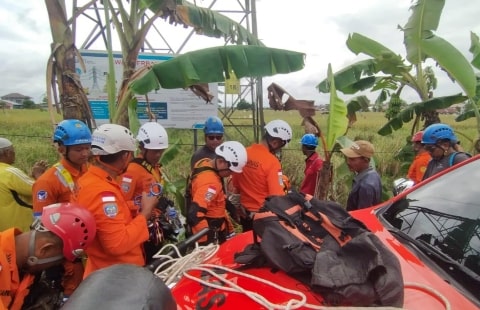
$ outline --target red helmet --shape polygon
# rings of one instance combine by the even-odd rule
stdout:
[[[83,254],[85,249],[94,239],[96,232],[96,224],[93,215],[86,209],[78,204],[70,203],[58,203],[44,207],[41,217],[41,222],[45,228],[60,237],[63,241],[63,255],[67,260],[72,261]]]
[[[423,131],[419,131],[415,133],[412,137],[411,141],[414,142],[421,142],[422,140],[423,135]]]

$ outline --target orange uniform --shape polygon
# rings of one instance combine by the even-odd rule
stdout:
[[[223,180],[214,169],[209,158],[201,159],[194,165],[194,169],[204,167],[208,167],[212,169],[202,171],[195,176],[192,181],[192,203],[196,204],[197,210],[196,214],[197,222],[191,229],[194,234],[207,227],[218,230],[220,232],[226,233],[226,196],[223,187]],[[199,240],[201,243],[207,241],[207,236],[206,236]]]
[[[61,159],[59,163],[50,168],[41,175],[35,182],[33,186],[33,208],[35,216],[40,216],[44,207],[54,203],[67,202],[71,202],[71,197],[75,190],[76,184],[80,176],[84,174],[87,169],[87,165],[84,165],[80,171],[74,167],[65,159]]]
[[[270,195],[284,195],[283,175],[280,163],[274,155],[270,153],[267,147],[261,144],[254,144],[246,148],[248,161],[241,174],[233,174],[232,181],[234,187],[240,192],[240,202],[248,211],[255,212],[262,206],[266,197]]]
[[[108,173],[96,166],[90,166],[86,174],[78,180],[78,194],[76,199],[78,203],[86,207],[94,216],[96,221],[97,231],[96,236],[93,242],[86,250],[88,257],[85,268],[84,278],[96,270],[116,264],[127,263],[142,266],[145,264],[145,259],[143,254],[142,245],[149,237],[149,233],[147,227],[147,222],[144,216],[137,216],[133,218],[130,211],[119,184],[107,174]]]
[[[16,261],[15,236],[21,233],[18,229],[11,228],[0,233],[0,309],[5,309],[16,310],[20,309],[23,304],[24,298],[28,295],[29,291],[28,287],[33,283],[34,276],[29,274],[25,275],[21,281]]]
[[[141,197],[143,192],[150,193],[151,188],[150,186],[155,183],[160,184],[163,188],[164,183],[159,165],[152,166],[141,157],[141,155],[128,164],[127,170],[122,176],[120,181],[122,190],[124,193],[125,199],[129,200],[133,200],[138,197]]]
[[[408,172],[407,177],[415,182],[415,184],[419,183],[422,180],[426,170],[428,163],[431,159],[431,155],[427,152],[423,152],[417,155],[416,155],[412,163],[409,168]]]
[[[33,209],[35,217],[40,217],[44,207],[54,203],[69,202],[72,200],[76,190],[76,184],[81,175],[85,173],[88,165],[84,164],[80,170],[72,166],[68,160],[63,158],[56,164],[43,173],[35,182],[33,186]],[[81,262],[75,263],[67,261],[64,264],[64,270],[62,285],[64,289],[64,294],[67,296],[71,295],[81,282],[83,277],[83,265]]]

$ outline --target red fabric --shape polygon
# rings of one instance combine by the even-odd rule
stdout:
[[[311,195],[313,196],[315,191],[317,176],[323,165],[323,161],[316,152],[309,156],[306,160],[306,164],[304,172],[305,176],[300,187],[300,192]]]

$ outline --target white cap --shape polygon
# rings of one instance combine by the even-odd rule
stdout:
[[[5,138],[1,138],[0,136],[0,149],[6,148],[12,146],[12,142],[9,140]]]

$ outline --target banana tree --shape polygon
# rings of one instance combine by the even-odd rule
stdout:
[[[318,174],[314,196],[319,199],[324,200],[328,199],[335,200],[333,196],[333,190],[329,191],[331,188],[333,176],[333,170],[332,157],[333,151],[338,139],[344,135],[345,135],[348,129],[349,119],[348,117],[349,111],[344,101],[337,95],[336,86],[332,69],[329,63],[327,74],[327,82],[330,95],[329,110],[329,115],[327,121],[327,131],[325,136],[319,129],[317,124],[318,134],[323,146],[325,157],[322,168]],[[363,99],[361,99],[357,102],[352,104],[350,113],[354,111],[362,106]]]
[[[480,124],[480,115],[479,111],[480,99],[480,77],[478,74],[476,77],[477,81],[476,88],[476,93],[475,97],[469,99],[467,107],[464,112],[458,115],[455,120],[458,121],[462,121],[472,117],[475,117],[477,121],[477,124]],[[471,45],[469,50],[473,56],[471,63],[475,68],[480,69],[480,46],[479,37],[475,33],[471,32]],[[480,138],[478,138],[477,138],[474,144],[474,148],[476,153],[480,153]],[[480,137],[480,128],[477,128],[478,132]]]
[[[196,29],[198,34],[216,37],[225,37],[225,39],[238,44],[244,43],[256,45],[263,45],[255,36],[246,30],[243,26],[227,17],[206,8],[198,7],[185,1],[161,0],[130,1],[128,12],[122,0],[115,0],[115,6],[112,0],[105,0],[111,12],[112,19],[121,45],[123,65],[123,77],[118,96],[117,105],[115,111],[110,111],[114,122],[132,128],[137,123],[135,118],[136,100],[128,89],[128,85],[135,72],[138,54],[143,46],[147,33],[158,17],[169,19],[171,24],[178,24]],[[143,18],[147,10],[154,14],[146,22]]]
[[[376,41],[357,33],[350,34],[346,43],[348,48],[357,55],[361,53],[371,57],[353,64],[335,73],[334,78],[337,89],[346,94],[352,94],[363,90],[380,91],[377,102],[382,102],[388,99],[396,100],[401,97],[402,91],[407,87],[413,89],[419,97],[419,102],[413,103],[395,117],[391,118],[378,132],[382,135],[388,135],[413,119],[412,133],[420,128],[420,119],[425,118],[425,126],[439,121],[438,115],[435,110],[449,106],[475,96],[476,81],[472,67],[461,53],[451,44],[433,33],[438,27],[445,0],[418,0],[411,7],[412,14],[405,26],[400,29],[404,32],[404,43],[406,50],[406,59]],[[465,95],[456,94],[434,99],[433,92],[436,86],[436,80],[431,69],[424,66],[427,58],[433,59],[462,89]],[[329,92],[328,78],[316,85],[320,92]]]
[[[82,120],[88,124],[90,128],[95,127],[94,122],[89,104],[78,75],[75,70],[75,58],[81,59],[78,51],[75,45],[74,38],[71,27],[72,23],[72,19],[68,19],[64,0],[45,0],[52,34],[51,54],[48,61],[46,78],[47,102],[50,108],[50,114],[53,110],[53,101],[59,114],[61,106],[62,114],[64,119],[78,119]],[[78,9],[73,19],[80,14],[96,0],[88,2],[84,7]],[[52,125],[56,123],[53,115],[51,115],[52,121]],[[59,93],[57,95],[57,86]]]

